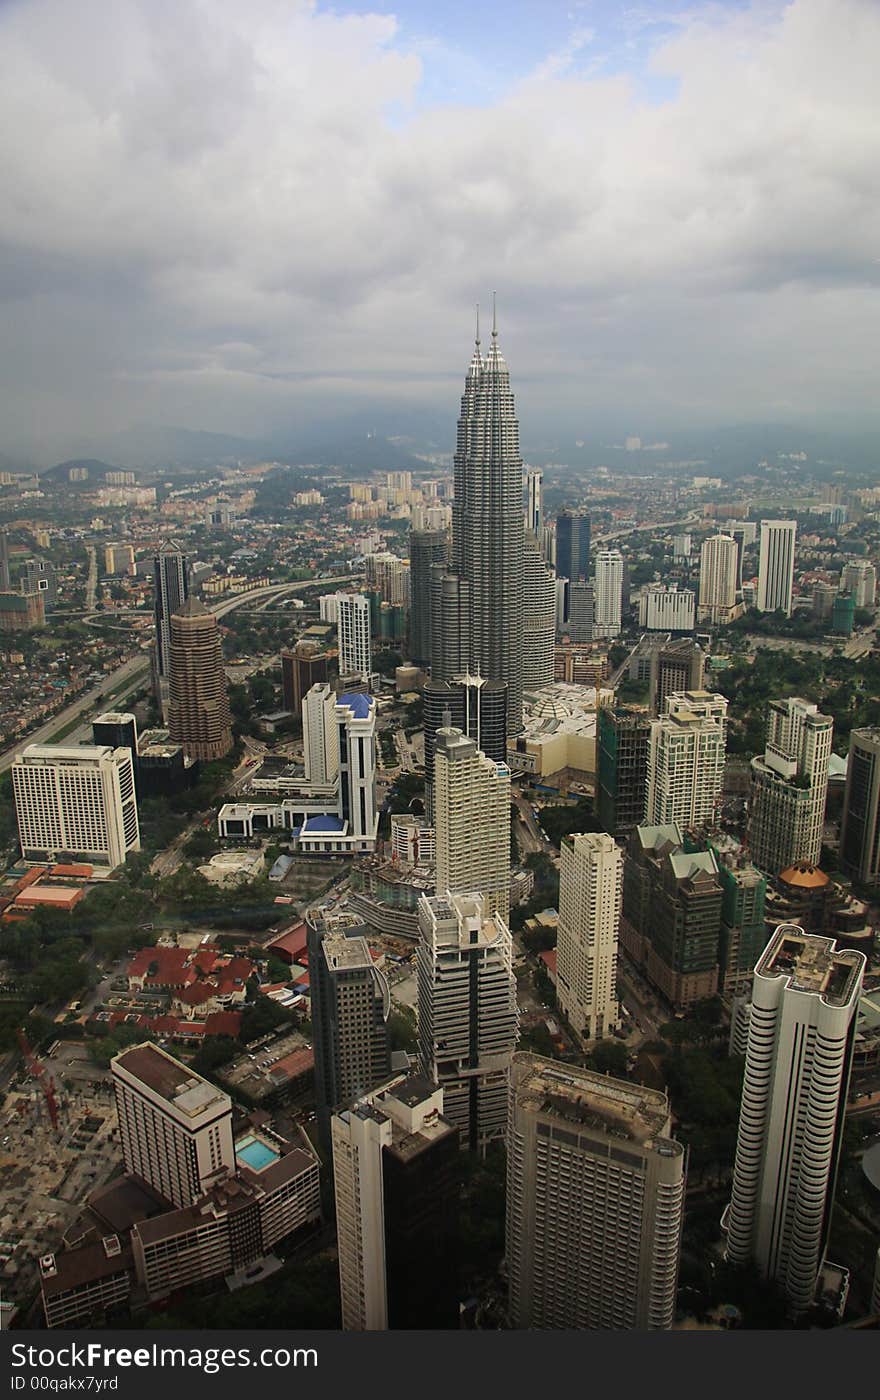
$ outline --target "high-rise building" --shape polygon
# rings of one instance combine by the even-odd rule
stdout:
[[[11,591],[11,581],[8,534],[3,528],[0,532],[0,593]]]
[[[646,801],[648,755],[651,727],[650,716],[643,710],[600,706],[597,718],[597,760],[596,805],[597,817],[604,830],[614,836],[627,834],[643,821]]]
[[[699,604],[697,616],[699,622],[714,625],[723,624],[732,620],[735,614],[738,582],[738,548],[735,540],[728,535],[720,534],[706,538],[701,548],[700,585]]]
[[[522,723],[523,553],[522,462],[514,400],[507,366],[499,348],[494,323],[489,352],[483,357],[478,332],[473,356],[467,373],[458,426],[454,468],[452,570],[468,587],[467,664],[455,666],[456,671],[466,669],[508,685],[508,732],[517,733]]]
[[[558,577],[572,582],[588,579],[590,568],[591,520],[588,513],[570,508],[565,508],[558,513],[556,521],[556,572]]]
[[[154,611],[156,635],[155,642],[157,671],[161,680],[170,676],[171,633],[171,618],[179,612],[189,596],[190,568],[188,559],[176,543],[170,542],[161,547],[154,560],[154,588],[155,592]]]
[[[127,748],[30,744],[16,755],[12,768],[13,789],[22,855],[25,860],[72,859],[115,868],[124,863],[129,852],[141,849],[132,752]]]
[[[382,601],[408,609],[410,596],[410,570],[409,561],[387,551],[368,553],[365,557],[365,575],[368,589],[377,592]]]
[[[307,917],[307,945],[309,960],[310,997],[315,1063],[315,1084],[318,1121],[325,1143],[329,1138],[331,1112],[351,1103],[390,1077],[390,1052],[387,1024],[391,1003],[389,985],[383,973],[375,966],[366,937],[346,935],[328,928],[321,916],[310,913]]]
[[[112,1058],[111,1065],[125,1171],[140,1178],[178,1209],[193,1205],[220,1179],[235,1171],[235,1155],[232,1127],[232,1103],[230,1097],[151,1042],[127,1048]]]
[[[431,570],[434,565],[447,566],[449,543],[448,532],[444,530],[412,530],[409,537],[410,576],[411,592],[409,643],[409,657],[419,665],[430,665],[432,656],[431,631]]]
[[[499,914],[486,914],[484,898],[477,894],[421,896],[418,909],[420,938],[417,956],[419,1051],[422,1073],[443,1089],[444,1114],[458,1130],[460,1147],[484,1154],[490,1142],[505,1138],[511,1060],[518,1038],[518,1014],[510,929]]]
[[[450,680],[454,675],[469,672],[471,651],[469,637],[471,600],[471,589],[468,581],[453,573],[442,563],[432,564],[430,584],[431,604],[430,639],[431,643],[430,664],[432,681],[441,683]]]
[[[450,1329],[459,1327],[457,1263],[458,1203],[458,1134],[443,1114],[443,1089],[417,1076],[399,1076],[335,1115],[331,1123],[342,1324],[345,1331],[400,1329]]]
[[[624,583],[624,560],[619,550],[602,550],[596,555],[595,568],[595,609],[594,636],[611,638],[617,636],[621,630]]]
[[[594,636],[604,635],[596,630],[596,590],[594,584],[583,581],[574,581],[566,585],[568,601],[566,630],[572,644],[582,645],[591,642]]]
[[[725,1213],[728,1258],[737,1264],[754,1263],[764,1277],[775,1280],[784,1290],[793,1313],[801,1313],[812,1305],[827,1243],[842,1138],[857,1011],[866,960],[862,953],[838,948],[833,939],[806,934],[797,925],[777,927],[755,967],[739,1125],[730,1207]]]
[[[718,859],[718,871],[723,891],[721,914],[721,935],[718,954],[719,968],[718,992],[727,1000],[742,996],[750,988],[754,967],[766,942],[767,932],[765,917],[767,879],[744,855],[734,860]]]
[[[105,573],[109,575],[133,575],[135,570],[135,552],[132,545],[114,542],[106,545],[104,551],[104,565]]]
[[[434,765],[434,818],[436,837],[436,888],[439,895],[480,893],[484,897],[487,915],[500,914],[504,920],[508,917],[510,888],[510,771],[506,764],[493,763],[477,746],[475,741],[454,728],[442,728],[436,733]]]
[[[666,701],[667,713],[652,722],[649,748],[645,819],[647,826],[677,823],[683,827],[698,826],[712,820],[716,803],[722,793],[726,751],[726,699],[704,692],[687,692],[682,695],[669,695]]]
[[[526,501],[524,523],[526,533],[531,531],[540,543],[544,523],[542,501],[542,492],[543,474],[539,468],[526,467],[524,471],[525,483],[525,495]]]
[[[871,563],[864,560],[848,562],[844,568],[841,580],[841,590],[853,594],[856,609],[873,609],[875,605],[876,591],[876,567]]]
[[[95,746],[105,746],[115,750],[119,748],[128,749],[132,754],[135,770],[137,766],[138,737],[136,716],[129,712],[114,712],[110,711],[97,716],[92,722],[92,741]]]
[[[331,681],[338,670],[338,651],[320,648],[316,643],[301,639],[295,645],[293,650],[285,649],[281,651],[282,691],[284,709],[298,716],[301,712],[303,699],[313,685]]]
[[[233,748],[232,723],[222,651],[222,645],[216,617],[191,595],[170,620],[168,728],[171,739],[182,744],[186,758],[210,761],[225,757]]]
[[[620,1019],[616,983],[623,863],[622,851],[607,832],[572,835],[563,840],[561,851],[557,953],[557,997],[561,1008],[574,1030],[586,1040],[602,1039],[618,1027]]]
[[[39,557],[32,557],[24,561],[20,577],[20,587],[22,592],[26,594],[42,593],[45,612],[51,610],[57,602],[57,581],[55,568],[49,560]]]
[[[371,674],[371,633],[369,600],[364,594],[340,593],[338,597],[338,607],[337,618],[340,674],[344,676],[357,675],[368,678]]]
[[[336,781],[339,770],[339,735],[336,692],[326,683],[313,685],[302,701],[303,749],[306,781],[311,784],[332,784]]]
[[[870,886],[880,883],[880,728],[862,728],[851,731],[840,841],[840,863],[842,871],[853,879]]]
[[[692,551],[692,537],[689,532],[680,533],[674,534],[672,540],[672,547],[673,559],[676,563],[689,561]]]
[[[752,759],[749,807],[749,841],[752,859],[761,870],[776,875],[782,870],[799,863],[818,864],[820,858],[833,726],[833,718],[819,713],[817,705],[795,697],[769,702],[765,753]]]
[[[667,697],[673,693],[701,691],[704,687],[706,657],[699,645],[689,638],[681,637],[669,640],[651,653],[650,680],[650,705],[655,714],[664,714]]]
[[[644,630],[674,633],[693,631],[695,619],[695,593],[689,589],[679,589],[676,584],[668,585],[654,583],[646,586],[642,591],[639,604],[639,624]]]
[[[522,1329],[669,1329],[674,1321],[685,1190],[685,1150],[671,1135],[670,1107],[664,1092],[520,1052],[514,1057],[508,1138],[506,1244],[510,1325]]]
[[[763,520],[760,527],[760,538],[757,609],[761,612],[783,611],[788,617],[791,613],[792,604],[797,522],[793,520]]]
[[[423,689],[423,712],[426,800],[426,810],[433,811],[434,755],[437,730],[452,726],[474,740],[478,748],[495,763],[505,763],[507,751],[507,694],[505,684],[466,674],[457,674],[445,682],[428,681]]]
[[[522,678],[524,691],[529,691],[554,682],[556,624],[556,579],[553,571],[546,563],[540,550],[536,536],[530,531],[525,535],[523,573],[526,616],[523,639]]]
[[[345,823],[357,849],[373,849],[377,833],[379,815],[377,803],[376,772],[376,701],[363,693],[347,693],[339,696],[336,704],[338,769],[339,775],[339,818]]]

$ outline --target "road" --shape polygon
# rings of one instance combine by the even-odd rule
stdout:
[[[94,545],[88,545],[87,550],[89,561],[89,567],[86,588],[86,611],[94,611],[96,602],[97,580],[97,553]]]
[[[16,755],[26,743],[48,743],[75,720],[112,701],[114,708],[121,709],[132,695],[141,688],[149,672],[149,661],[140,653],[109,673],[97,684],[34,731],[22,736],[0,756],[0,774],[10,768]],[[215,605],[212,610],[218,618],[257,599],[280,597],[287,593],[305,590],[318,585],[330,589],[336,585],[352,581],[353,574],[335,577],[305,580],[290,584],[267,585],[238,594]],[[70,743],[78,743],[78,736],[88,737],[88,725],[82,725],[67,736]]]
[[[512,799],[520,812],[521,828],[519,835],[520,843],[524,854],[542,852],[552,857],[555,853],[555,849],[539,829],[531,805],[523,795],[513,792]]]

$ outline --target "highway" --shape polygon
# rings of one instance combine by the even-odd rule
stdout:
[[[0,774],[11,767],[16,753],[26,744],[51,742],[57,734],[77,719],[89,716],[98,708],[122,708],[132,695],[141,689],[149,673],[149,661],[143,652],[124,663],[34,731],[20,736],[16,743],[0,755]],[[265,585],[233,596],[218,603],[211,609],[219,619],[242,606],[262,600],[273,601],[288,593],[307,590],[317,585],[331,589],[337,585],[350,582],[353,574],[328,578],[312,579],[277,585]],[[76,744],[80,735],[90,727],[87,722],[65,736],[71,744]]]

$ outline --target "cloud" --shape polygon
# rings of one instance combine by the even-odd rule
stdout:
[[[670,11],[650,52],[650,75],[674,83],[674,97],[648,104],[635,74],[585,75],[574,62],[594,37],[584,26],[485,105],[429,102],[431,43],[408,50],[394,18],[273,0],[16,0],[0,10],[0,170],[0,361],[8,442],[59,451],[71,439],[143,420],[255,433],[377,400],[448,410],[451,437],[474,300],[495,286],[525,434],[593,435],[599,423],[664,432],[683,422],[764,419],[783,404],[787,415],[870,417],[876,397],[880,139],[875,55],[880,47],[880,8],[870,0],[816,0]]]

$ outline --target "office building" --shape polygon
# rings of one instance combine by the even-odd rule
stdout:
[[[737,1265],[752,1264],[784,1290],[792,1313],[799,1314],[812,1305],[827,1244],[844,1123],[856,1017],[866,960],[862,953],[839,949],[832,938],[807,935],[797,925],[782,925],[774,931],[755,968],[731,1201],[725,1216],[728,1258]]]
[[[697,616],[698,621],[713,626],[730,622],[736,615],[738,576],[738,551],[736,541],[728,535],[720,534],[706,538],[701,549],[699,606]]]
[[[840,840],[840,868],[851,879],[868,886],[880,885],[880,728],[864,728],[851,731]]]
[[[793,520],[763,520],[760,527],[760,537],[757,606],[759,612],[783,611],[787,617],[791,615],[792,604],[797,522]]]
[[[112,543],[105,546],[104,553],[104,565],[105,573],[109,575],[135,575],[135,552],[132,545],[119,543]]]
[[[838,636],[851,636],[854,630],[856,605],[854,594],[847,592],[840,592],[835,597],[832,604],[831,631]]]
[[[44,595],[38,592],[28,593],[10,591],[0,593],[0,632],[15,632],[28,631],[45,625],[45,616]]]
[[[510,771],[506,764],[493,763],[477,746],[475,741],[454,728],[441,728],[436,734],[434,768],[434,818],[436,837],[436,888],[439,895],[480,893],[484,897],[486,915],[500,914],[505,921],[509,914],[510,858]]]
[[[222,651],[222,645],[216,617],[191,595],[170,620],[170,645],[168,661],[169,699],[167,713],[168,730],[172,741],[182,744],[186,758],[210,761],[225,757],[233,747],[232,723]]]
[[[0,529],[0,593],[11,592],[11,578],[8,532],[4,529]]]
[[[332,681],[338,670],[338,652],[334,649],[327,649],[313,642],[301,638],[292,649],[282,649],[281,657],[283,709],[297,715],[301,714],[303,700],[313,685]]]
[[[442,566],[444,571],[448,564],[449,537],[446,530],[414,530],[410,532],[409,543],[411,599],[410,609],[409,658],[420,666],[430,665],[432,656],[431,629],[431,572],[434,565]]]
[[[365,557],[365,575],[368,591],[377,593],[381,601],[408,609],[410,598],[410,572],[409,561],[387,551],[368,553]]]
[[[679,589],[678,585],[648,584],[642,591],[639,602],[639,624],[644,630],[677,633],[693,631],[695,620],[695,593],[689,589]]]
[[[767,878],[741,853],[729,861],[722,856],[718,861],[718,873],[722,887],[721,925],[718,958],[719,969],[718,992],[727,1000],[744,995],[750,987],[754,968],[767,940],[767,925],[765,921]]]
[[[326,683],[313,685],[302,701],[303,749],[306,781],[311,785],[331,785],[336,782],[339,771],[339,733],[336,692]]]
[[[852,594],[855,608],[873,610],[875,606],[876,590],[876,570],[874,565],[868,561],[860,560],[847,563],[841,576],[841,591]]]
[[[421,896],[417,910],[420,935],[417,957],[419,1052],[422,1073],[443,1089],[444,1116],[458,1129],[460,1147],[483,1154],[491,1142],[505,1137],[511,1059],[518,1039],[518,1016],[511,936],[507,923],[498,913],[487,913],[485,900],[478,894]]]
[[[169,542],[161,547],[154,560],[154,589],[155,647],[156,669],[161,682],[170,676],[171,642],[171,618],[180,612],[189,595],[190,587],[190,566],[187,558],[175,543]]]
[[[543,474],[539,468],[526,467],[524,471],[525,485],[525,509],[524,524],[526,533],[531,532],[541,542],[544,523],[542,500],[542,492]]]
[[[774,875],[783,869],[799,863],[818,864],[820,859],[833,725],[833,718],[819,713],[817,705],[795,697],[769,702],[765,754],[752,759],[749,807],[749,841],[752,859],[760,869]]]
[[[670,1106],[664,1092],[520,1052],[514,1057],[508,1138],[506,1242],[510,1325],[519,1329],[669,1329],[674,1321],[685,1190],[685,1150],[671,1135]]]
[[[650,716],[642,710],[600,706],[597,717],[597,754],[596,809],[598,819],[604,830],[614,836],[627,834],[643,821],[646,801],[648,753],[651,728]]]
[[[337,747],[339,768],[339,816],[356,849],[372,849],[376,838],[379,816],[376,791],[376,702],[368,696],[358,693],[350,693],[339,696],[336,706],[338,733]],[[307,823],[300,834],[300,845],[307,829]]]
[[[57,599],[57,582],[55,568],[49,560],[38,557],[32,557],[24,561],[20,576],[20,590],[26,594],[39,594],[43,595],[44,610],[49,611],[55,606]]]
[[[443,1114],[443,1089],[417,1076],[399,1076],[333,1116],[331,1128],[342,1324],[344,1331],[458,1328],[459,1322],[457,1265],[458,1203],[458,1134]]]
[[[568,601],[565,630],[571,643],[577,645],[583,645],[592,641],[593,637],[603,635],[596,630],[596,592],[594,584],[581,581],[576,581],[566,584]]]
[[[666,700],[667,713],[652,722],[648,758],[645,822],[649,825],[676,823],[684,827],[698,826],[712,820],[722,791],[726,753],[726,699],[703,691],[669,695]]]
[[[623,858],[622,851],[607,832],[571,835],[563,840],[561,851],[557,953],[557,1000],[574,1031],[587,1041],[600,1039],[618,1028],[620,1018],[616,984],[619,924],[621,911]]]
[[[468,581],[453,573],[442,562],[431,566],[431,608],[430,639],[431,643],[430,666],[432,680],[441,683],[449,680],[455,675],[469,672],[471,655],[470,636],[471,589]]]
[[[138,739],[136,716],[132,713],[108,711],[97,716],[92,722],[92,744],[99,747],[105,746],[114,750],[119,748],[128,749],[132,755],[136,777],[137,763]]]
[[[371,675],[371,632],[369,600],[364,594],[341,593],[336,596],[338,600],[337,619],[340,675],[345,676],[357,675],[366,678]]]
[[[113,869],[124,863],[129,852],[141,849],[132,754],[128,748],[30,744],[16,755],[12,768],[13,789],[22,855],[25,860],[70,859]]]
[[[309,959],[310,999],[315,1065],[315,1086],[318,1121],[325,1143],[329,1141],[330,1114],[338,1108],[346,1106],[390,1077],[391,1069],[387,1022],[391,1007],[390,990],[385,976],[375,965],[365,936],[347,936],[330,928],[319,914],[307,915],[307,946]]]
[[[525,604],[522,665],[522,680],[524,693],[553,682],[554,677],[556,626],[556,579],[553,571],[546,563],[540,550],[536,536],[530,531],[525,535],[523,572]]]
[[[423,715],[426,797],[426,810],[433,811],[434,755],[437,730],[444,727],[454,727],[475,741],[478,748],[495,763],[505,763],[507,751],[507,693],[505,684],[466,674],[457,674],[446,682],[428,681],[423,688]]]
[[[193,1205],[220,1179],[235,1171],[235,1151],[232,1127],[232,1102],[230,1097],[156,1045],[146,1042],[120,1052],[110,1061],[125,1172],[138,1176],[178,1209]]]
[[[590,571],[591,518],[587,513],[566,507],[556,515],[556,553],[555,564],[557,576],[570,582],[588,579]]]
[[[482,354],[479,329],[462,396],[454,464],[451,571],[466,586],[459,591],[457,664],[447,643],[448,660],[441,674],[432,669],[434,679],[447,680],[453,672],[469,671],[508,685],[508,733],[520,730],[522,707],[523,576],[523,546],[522,463],[514,401],[507,365],[500,352],[494,318],[489,354]]]
[[[612,638],[618,635],[621,629],[624,585],[624,562],[622,554],[616,550],[602,550],[596,555],[595,568],[595,609],[594,636]]]
[[[673,561],[677,563],[689,562],[692,551],[692,537],[690,533],[685,532],[673,535],[672,542]]]
[[[699,645],[689,638],[680,637],[668,640],[651,652],[650,665],[650,705],[655,714],[661,714],[665,712],[667,698],[673,693],[701,691],[704,687],[706,657]]]

